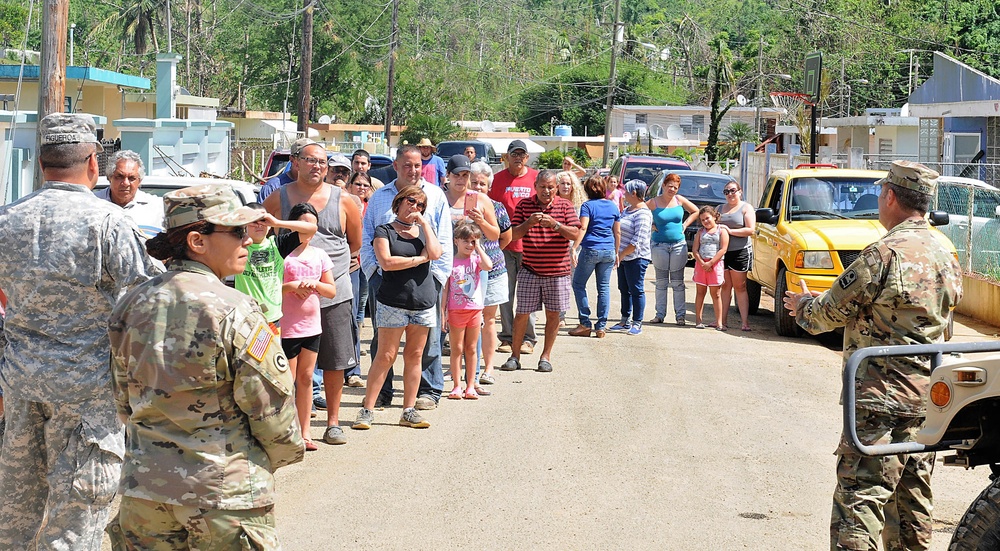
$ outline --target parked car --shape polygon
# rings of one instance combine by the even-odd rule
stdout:
[[[286,149],[272,151],[268,159],[265,163],[261,178],[264,182],[278,174],[288,171],[290,167],[289,163],[290,159],[290,150]],[[392,168],[392,160],[389,156],[378,154],[372,154],[370,157],[371,166],[369,169],[369,173],[385,182],[395,179],[395,172]],[[327,151],[328,159],[336,152],[331,151]],[[382,176],[392,175],[387,179]]]
[[[750,298],[750,313],[757,313],[762,290],[775,297],[774,315],[776,332],[782,336],[798,336],[802,331],[782,305],[780,299],[788,289],[798,289],[801,281],[805,281],[810,290],[826,291],[850,263],[858,257],[863,249],[886,233],[878,218],[878,197],[881,186],[875,183],[887,174],[883,171],[855,170],[811,167],[777,171],[769,176],[756,213],[756,223],[753,238],[753,259],[747,287]],[[939,211],[928,212],[931,223],[937,226],[948,224],[948,213]],[[943,233],[935,231],[935,236],[955,254],[953,245]],[[945,337],[951,337],[951,320]]]
[[[968,265],[967,250],[968,244],[973,243],[973,264],[980,263],[976,257],[982,246],[996,240],[987,238],[984,243],[975,237],[979,235],[988,236],[981,232],[987,223],[994,219],[996,210],[1000,204],[1000,190],[978,179],[950,176],[941,176],[938,180],[937,192],[935,199],[935,208],[949,213],[949,224],[940,230],[950,238],[958,253],[960,262],[964,269]],[[969,217],[969,208],[973,209],[971,223]],[[987,249],[995,252],[998,247],[992,246]],[[970,205],[970,191],[972,200]]]
[[[681,178],[681,182],[678,194],[688,199],[698,207],[707,206],[718,207],[726,202],[723,190],[727,184],[736,181],[732,176],[708,172],[685,170],[678,171],[661,171],[648,187],[645,198],[648,200],[660,194],[663,182],[668,174],[676,174]],[[694,237],[701,226],[697,220],[685,230],[685,239],[687,243],[689,260],[693,259],[693,245]]]
[[[148,175],[142,179],[140,190],[161,197],[168,192],[192,186],[206,184],[225,184],[231,186],[241,200],[245,204],[256,201],[256,190],[254,185],[240,180],[178,176],[180,177]],[[108,187],[109,183],[105,176],[100,176],[94,190],[95,191]]]
[[[466,141],[446,141],[442,142],[437,145],[437,155],[445,159],[457,154],[464,154],[466,147],[470,145],[476,149],[477,160],[481,160],[489,164],[497,164],[501,163],[501,158],[495,151],[492,145],[488,143],[476,140],[468,140]]]
[[[660,172],[665,170],[674,171],[691,170],[690,165],[682,159],[668,156],[650,154],[642,155],[625,154],[616,159],[610,168],[610,174],[618,176],[619,182],[626,182],[630,180],[637,179],[644,181],[649,185]]]

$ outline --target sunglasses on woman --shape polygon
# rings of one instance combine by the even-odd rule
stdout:
[[[242,226],[236,226],[230,231],[215,230],[213,233],[229,233],[235,235],[238,239],[243,240],[247,238],[248,234],[248,230],[246,225]]]
[[[417,198],[411,197],[405,197],[405,201],[411,205],[416,207],[418,209],[423,210],[426,206],[426,202],[418,202]]]

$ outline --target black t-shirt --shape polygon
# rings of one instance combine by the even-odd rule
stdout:
[[[385,305],[408,310],[423,310],[436,305],[437,291],[430,269],[430,262],[425,262],[416,266],[402,270],[389,271],[381,270],[382,280],[375,298]],[[378,226],[375,230],[375,239],[383,238],[389,241],[389,252],[391,256],[412,257],[419,256],[426,248],[426,237],[422,228],[418,226],[418,237],[412,238],[401,236],[391,223]]]

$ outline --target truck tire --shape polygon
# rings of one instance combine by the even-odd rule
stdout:
[[[779,269],[776,282],[774,315],[776,332],[779,336],[792,337],[796,337],[801,336],[802,331],[796,322],[794,317],[784,308],[783,301],[787,288],[786,269],[783,267]]]
[[[762,289],[760,284],[748,278],[746,282],[746,287],[749,299],[749,304],[748,313],[752,315],[758,314]]]
[[[949,545],[949,551],[983,551],[1000,549],[1000,477],[987,487],[967,509],[956,528]]]

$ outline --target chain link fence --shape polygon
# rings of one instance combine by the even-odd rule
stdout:
[[[942,176],[939,180],[937,192],[934,203],[935,210],[941,210],[949,213],[949,224],[938,228],[949,237],[958,252],[960,263],[966,272],[1000,282],[1000,190],[980,181],[959,179],[951,176]]]

